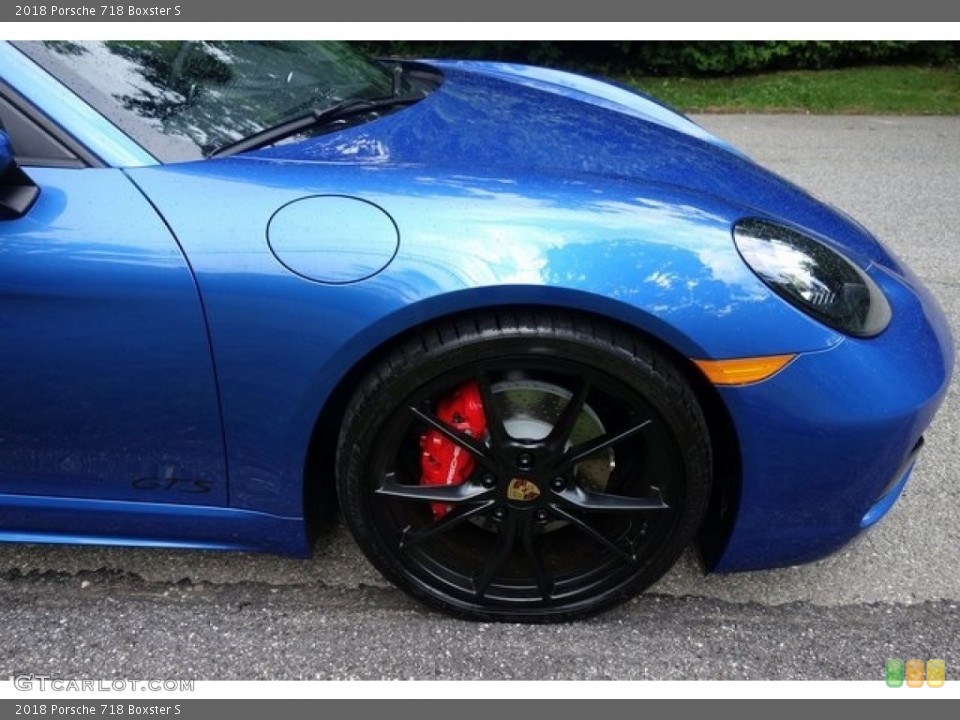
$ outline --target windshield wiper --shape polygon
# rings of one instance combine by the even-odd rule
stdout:
[[[319,110],[313,110],[305,114],[286,120],[245,137],[214,149],[208,153],[207,157],[222,157],[260,148],[307,130],[340,120],[377,111],[398,108],[422,100],[425,94],[418,94],[400,95],[371,99],[349,99]]]

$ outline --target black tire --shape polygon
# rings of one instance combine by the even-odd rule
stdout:
[[[660,353],[624,330],[575,315],[493,313],[451,321],[429,329],[394,351],[364,380],[348,408],[340,437],[337,466],[338,491],[345,520],[366,556],[387,578],[414,597],[445,612],[472,619],[528,622],[563,621],[590,615],[626,601],[656,581],[672,566],[699,529],[710,493],[710,445],[706,423],[692,391],[676,368]],[[474,468],[460,485],[421,485],[421,440],[430,430],[469,453]],[[437,405],[466,383],[478,389],[487,426],[483,437],[471,438],[437,419]]]

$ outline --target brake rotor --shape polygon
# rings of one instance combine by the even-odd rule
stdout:
[[[538,441],[547,437],[557,422],[572,397],[572,393],[560,386],[544,381],[522,379],[497,382],[490,387],[507,432],[513,439]],[[580,462],[575,466],[574,473],[577,481],[584,488],[598,492],[606,490],[615,465],[613,448],[608,449]],[[576,421],[567,443],[567,449],[604,435],[605,427],[596,413],[590,406],[585,404]]]

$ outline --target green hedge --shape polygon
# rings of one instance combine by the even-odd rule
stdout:
[[[368,52],[378,55],[409,57],[448,57],[499,60],[569,68],[616,75],[676,76],[681,75],[701,76],[743,74],[789,69],[819,69],[884,64],[946,65],[960,62],[960,42],[956,41],[668,41],[659,42],[649,41],[480,41],[419,42],[402,41],[358,43]]]

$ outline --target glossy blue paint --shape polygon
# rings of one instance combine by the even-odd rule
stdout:
[[[145,502],[110,501],[75,498],[52,498],[0,494],[0,542],[23,542],[57,544],[88,544],[268,552],[304,556],[309,553],[309,545],[302,517],[289,518],[227,508]]]
[[[303,552],[304,483],[332,480],[303,476],[316,420],[333,393],[358,365],[410,330],[447,316],[488,308],[540,306],[592,312],[631,326],[692,360],[798,353],[793,363],[765,383],[718,390],[732,421],[742,460],[736,515],[714,568],[722,571],[775,566],[812,559],[839,547],[857,532],[909,455],[943,398],[953,364],[953,345],[944,317],[917,279],[858,224],[760,167],[698,127],[639,94],[563,73],[500,64],[435,63],[445,76],[438,90],[414,105],[367,124],[230,158],[153,167],[134,152],[124,171],[30,171],[42,188],[41,202],[25,219],[0,225],[0,320],[18,342],[0,348],[0,396],[14,408],[0,434],[14,443],[0,448],[0,539],[91,540]],[[879,337],[859,341],[827,328],[777,297],[747,268],[733,244],[731,226],[748,215],[780,220],[844,252],[875,279],[890,299],[894,320]],[[130,475],[210,482],[205,497],[184,497],[161,484],[132,488]],[[16,64],[12,76],[45,108],[58,93]],[[103,118],[66,126],[89,142]],[[102,132],[111,147],[116,128]]]
[[[861,520],[860,525],[861,529],[865,529],[871,527],[880,521],[894,506],[905,488],[907,483],[911,477],[916,464],[916,460],[910,460],[893,487],[878,500],[867,512]]]
[[[342,284],[357,282],[367,279],[383,270],[395,257],[399,242],[398,230],[393,220],[382,208],[361,199],[337,195],[326,195],[295,199],[275,212],[268,222],[267,237],[270,249],[282,264],[296,274],[321,283]],[[356,246],[356,252],[345,253],[344,248]]]
[[[498,63],[435,63],[444,72],[444,82],[434,93],[411,107],[370,123],[297,143],[280,145],[255,152],[252,156],[298,162],[344,163],[354,167],[405,167],[429,169],[427,175],[443,175],[452,183],[480,176],[523,187],[525,181],[553,177],[560,184],[583,183],[585,187],[602,186],[616,180],[665,185],[663,192],[686,190],[685,201],[693,213],[699,211],[702,203],[719,202],[734,204],[743,215],[763,214],[811,230],[862,262],[868,258],[899,271],[899,265],[868,232],[837,211],[744,157],[688,120],[675,116],[668,124],[662,107],[640,95],[554,71]],[[586,88],[602,93],[598,96],[587,95]]]
[[[232,161],[137,171],[131,175],[157,203],[193,260],[217,347],[236,505],[278,513],[297,512],[296,500],[277,491],[298,481],[316,412],[342,377],[371,350],[416,324],[479,307],[546,305],[590,310],[628,322],[695,359],[804,352],[795,363],[766,384],[723,391],[745,453],[741,512],[717,570],[765,566],[817,556],[849,540],[869,505],[915,443],[942,397],[952,360],[946,323],[925,294],[921,304],[901,277],[875,266],[869,271],[892,300],[895,324],[873,342],[844,339],[772,295],[743,264],[731,243],[731,223],[746,211],[702,196],[695,210],[688,194],[675,188],[610,180],[593,187],[584,182],[516,183],[461,175],[452,183],[428,176],[419,168],[351,168],[336,164],[293,165]],[[337,190],[370,199],[395,217],[402,238],[396,259],[382,274],[357,286],[325,287],[291,276],[265,252],[258,228],[288,198]],[[245,214],[205,217],[189,202],[203,187],[234,196]],[[225,273],[223,246],[229,236],[233,257],[243,257],[243,275]],[[277,422],[265,432],[257,416],[264,410]],[[261,288],[245,298],[240,286]],[[293,347],[297,351],[285,356],[276,349]],[[863,391],[852,394],[862,374]],[[897,420],[884,419],[896,406]]]
[[[0,399],[0,493],[199,504],[225,504],[227,492],[222,435],[210,350],[202,309],[194,280],[179,247],[151,206],[119,169],[76,170],[31,168],[26,171],[42,189],[37,203],[24,218],[0,222]]]
[[[585,104],[638,118],[705,141],[731,152],[742,155],[739,150],[713,135],[697,124],[667,107],[655,99],[626,86],[559,70],[519,64],[453,60],[427,63],[446,71],[457,70],[500,80],[512,86],[520,85],[546,96],[560,95]]]
[[[7,43],[0,41],[0,78],[26,98],[41,112],[66,131],[106,165],[113,167],[131,167],[157,164],[157,160],[137,143],[98,113],[72,91],[40,68],[21,52]]]
[[[740,504],[729,541],[713,569],[723,571],[751,569],[810,561],[834,551],[861,530],[861,522],[889,485],[904,472],[904,466],[933,417],[947,389],[955,357],[949,329],[940,308],[925,291],[912,288],[888,273],[875,273],[876,278],[892,304],[894,321],[880,336],[867,340],[849,338],[828,351],[803,354],[769,381],[746,387],[723,389],[721,394],[735,422],[742,458],[742,482]]]
[[[453,182],[408,168],[358,169],[339,165],[225,161],[130,171],[130,175],[154,202],[184,246],[200,286],[215,347],[227,438],[233,502],[238,506],[285,514],[299,510],[300,494],[283,490],[299,482],[312,426],[329,393],[365,354],[419,323],[481,307],[549,305],[600,312],[639,327],[691,357],[723,357],[825,349],[841,341],[839,335],[778,301],[742,262],[733,245],[729,227],[740,211],[707,198],[695,209],[682,191],[626,183],[508,182],[461,175]],[[383,271],[365,282],[339,286],[320,285],[291,273],[268,251],[263,230],[276,208],[305,195],[326,195],[337,192],[364,198],[389,212],[401,234],[396,259]],[[233,200],[223,211],[199,210],[205,192]],[[770,330],[745,336],[741,328],[762,326]]]

